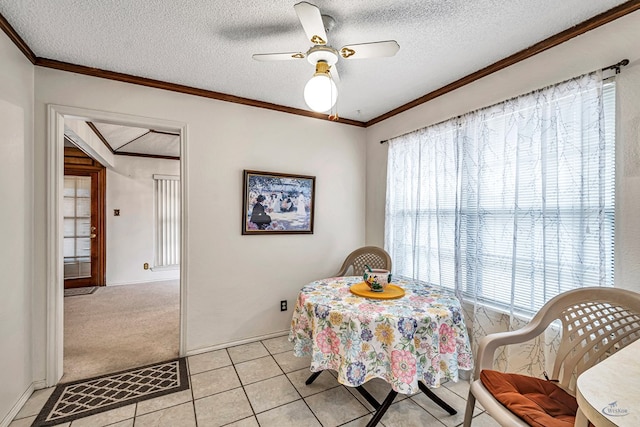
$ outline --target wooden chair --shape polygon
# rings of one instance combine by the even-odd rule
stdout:
[[[353,272],[349,275],[362,276],[367,265],[373,269],[385,269],[391,271],[392,263],[390,256],[384,249],[374,246],[366,246],[355,250],[348,255],[336,276],[346,276],[351,268]]]
[[[559,295],[547,302],[525,327],[515,331],[487,335],[480,340],[475,364],[474,379],[470,387],[464,422],[464,427],[470,427],[472,420],[474,407],[477,400],[495,420],[503,426],[530,426],[523,419],[517,416],[500,403],[487,388],[480,378],[480,373],[484,370],[493,370],[494,354],[497,348],[501,346],[528,341],[542,334],[549,325],[556,320],[560,320],[562,338],[553,367],[551,379],[557,379],[558,386],[574,396],[577,378],[579,374],[631,343],[640,337],[640,294],[632,291],[615,288],[591,287],[572,290]]]

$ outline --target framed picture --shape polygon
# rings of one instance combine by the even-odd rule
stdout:
[[[243,235],[280,233],[287,234],[313,234],[314,203],[315,191],[315,176],[309,176],[244,170],[243,189],[243,210],[242,231]]]

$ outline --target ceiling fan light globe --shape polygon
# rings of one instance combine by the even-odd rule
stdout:
[[[337,87],[331,78],[327,75],[323,74],[315,75],[306,83],[304,90],[304,99],[309,108],[317,112],[325,112],[331,109],[335,105],[337,98]]]

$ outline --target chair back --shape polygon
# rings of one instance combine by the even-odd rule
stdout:
[[[343,276],[347,274],[352,267],[352,275],[357,276],[363,276],[366,264],[373,269],[385,269],[391,271],[392,262],[389,254],[382,248],[374,246],[366,246],[355,250],[348,255],[336,276]]]
[[[546,303],[529,324],[535,324],[539,319],[541,325],[550,325],[556,318],[562,322],[562,338],[557,354],[551,378],[558,379],[560,385],[574,393],[578,375],[636,340],[640,337],[640,293],[617,288],[590,287],[572,290],[559,295]]]

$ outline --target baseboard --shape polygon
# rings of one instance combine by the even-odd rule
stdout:
[[[163,272],[174,271],[178,272],[178,278],[179,280],[180,266],[154,266],[149,269],[153,272]]]
[[[188,350],[186,356],[191,356],[208,352],[250,343],[267,339],[281,337],[289,334],[289,330],[283,330],[285,331],[276,332],[268,334],[244,339],[216,345],[208,347],[198,349],[194,350]]]
[[[35,381],[33,382],[34,390],[38,390],[42,389],[47,388],[46,381],[47,380],[38,380],[40,381]]]
[[[44,383],[44,381],[38,381],[36,382],[32,382],[27,389],[21,396],[6,416],[2,420],[0,423],[0,427],[7,427],[12,422],[14,418],[19,412],[32,394],[36,388],[36,384]]]
[[[176,277],[178,278],[159,278],[150,280],[142,281],[123,282],[109,283],[106,284],[107,287],[123,286],[134,285],[146,284],[150,283],[165,282],[179,281],[181,277]]]

